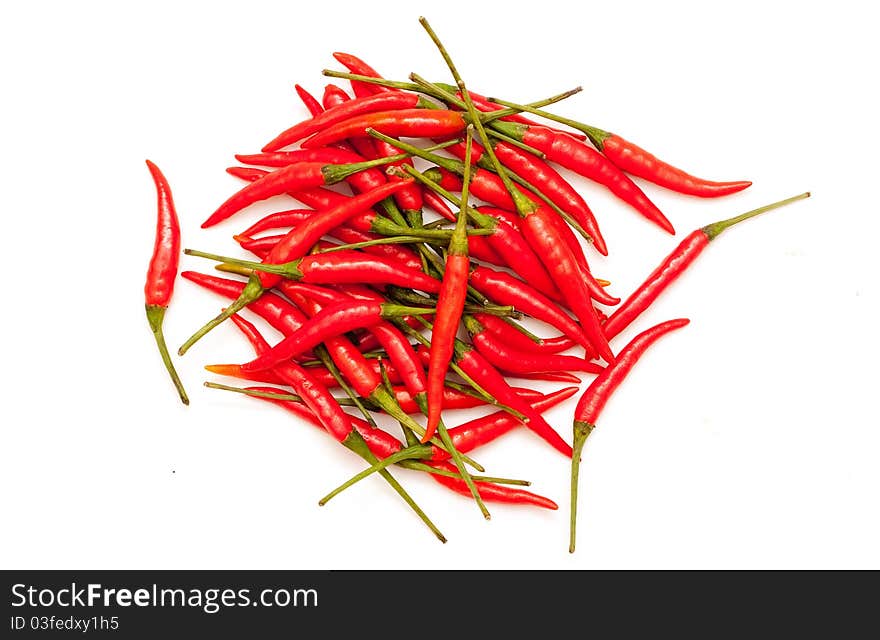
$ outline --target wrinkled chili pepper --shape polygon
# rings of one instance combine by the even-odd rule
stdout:
[[[164,317],[173,293],[175,279],[177,275],[180,255],[180,227],[169,184],[159,168],[149,160],[145,160],[157,190],[157,225],[153,251],[148,268],[145,286],[145,301],[146,315],[164,364],[183,404],[188,405],[189,401],[187,394],[173,364],[164,339],[163,326]]]

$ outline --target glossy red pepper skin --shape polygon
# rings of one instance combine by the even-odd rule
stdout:
[[[310,93],[300,85],[296,83],[295,88],[297,94],[312,117],[321,114],[324,110],[319,101]]]
[[[384,285],[388,284],[420,290],[429,293],[439,293],[443,283],[417,270],[408,269],[395,261],[350,250],[343,250],[331,253],[313,254],[301,258],[297,267],[302,275],[300,281],[312,284],[349,284],[366,283]]]
[[[498,123],[499,128],[509,135],[543,152],[547,160],[556,163],[606,187],[619,198],[634,208],[643,216],[669,233],[674,234],[674,228],[664,214],[656,207],[633,181],[608,159],[591,147],[567,135],[556,133],[548,128]]]
[[[622,170],[658,185],[683,194],[707,198],[729,195],[743,190],[751,185],[751,181],[712,181],[699,178],[663,161],[636,145],[615,134],[607,134],[599,143],[599,148],[609,160]]]
[[[179,397],[185,405],[189,404],[188,396],[170,358],[164,338],[163,323],[165,313],[171,299],[178,270],[181,244],[179,223],[170,187],[167,180],[159,168],[151,160],[146,160],[157,194],[157,222],[153,251],[149,262],[144,290],[146,315],[164,364],[178,392]]]
[[[325,109],[330,109],[344,103],[350,102],[352,99],[342,88],[331,83],[326,85],[322,99],[322,103]],[[335,146],[353,149],[365,157],[372,158],[376,156],[376,148],[373,140],[369,138],[363,138],[357,137],[336,143]]]
[[[425,435],[421,441],[425,442],[433,435],[439,423],[442,407],[444,382],[449,363],[453,357],[455,335],[458,328],[467,293],[468,272],[470,264],[468,256],[451,253],[447,255],[445,271],[438,297],[437,310],[432,331],[431,357],[428,369],[428,421]]]
[[[524,424],[509,412],[501,410],[469,421],[450,429],[449,433],[456,448],[462,453],[467,453],[496,439],[513,429]],[[578,387],[568,387],[555,392],[528,400],[532,409],[540,413],[544,412],[576,394]],[[449,458],[447,452],[437,449],[432,459],[439,460]]]
[[[511,305],[523,312],[554,327],[586,349],[591,349],[591,345],[580,326],[551,300],[528,284],[517,279],[507,273],[495,270],[480,265],[472,270],[469,281],[472,286],[492,301],[502,305]]]
[[[507,266],[506,261],[501,256],[493,247],[493,240],[494,236],[487,237],[479,236],[468,236],[468,253],[471,257],[496,266]],[[443,217],[453,222],[458,218],[441,197],[429,190],[423,190],[423,202]],[[461,189],[453,189],[458,192]]]
[[[490,112],[500,110],[506,108],[502,106],[490,101],[484,96],[468,90],[468,92],[477,110],[484,112]],[[500,118],[501,121],[519,123],[532,126],[545,126],[521,114],[514,114]],[[568,131],[551,127],[546,127],[563,134],[568,135],[580,140],[586,140],[587,136],[577,131]],[[461,92],[457,91],[457,88],[451,85],[440,84],[441,87],[446,88],[449,92],[454,93],[459,99],[463,98]]]
[[[497,158],[503,165],[538,189],[542,194],[577,221],[592,238],[594,247],[603,255],[607,255],[607,247],[594,215],[587,204],[574,188],[559,173],[543,160],[504,141],[495,143],[494,150]],[[463,158],[463,144],[457,144],[445,149],[459,158]],[[478,162],[485,151],[482,147],[474,145],[474,163]]]
[[[401,109],[397,111],[386,111],[356,116],[324,129],[302,143],[302,148],[314,148],[324,146],[353,137],[367,137],[366,130],[370,128],[391,137],[422,137],[429,138],[449,136],[464,131],[468,123],[459,112],[436,109]]]
[[[529,403],[519,398],[501,374],[484,358],[469,346],[464,346],[457,355],[457,362],[461,369],[497,400],[523,414],[529,419],[527,426],[564,455],[571,457],[572,449]]]
[[[333,52],[333,57],[353,74],[376,78],[381,78],[377,71],[361,59],[351,54],[340,52]],[[369,95],[384,92],[396,92],[400,90],[391,87],[387,87],[351,80],[352,90],[358,95]]]
[[[601,412],[609,398],[647,349],[662,336],[689,323],[689,319],[676,319],[659,324],[639,334],[622,349],[615,363],[606,368],[590,385],[579,400],[575,410],[575,423],[590,425],[590,430],[594,427]]]
[[[606,336],[610,339],[616,336],[632,323],[634,319],[653,303],[656,298],[690,266],[709,244],[709,238],[701,228],[689,234],[661,263],[635,291],[608,317],[603,326]]]
[[[509,504],[525,504],[553,510],[558,509],[558,505],[550,499],[531,492],[527,490],[485,482],[475,482],[478,492],[483,500]],[[438,482],[458,493],[471,497],[471,491],[462,479],[447,476],[431,474],[433,478]],[[448,471],[455,472],[457,468],[453,465],[445,462],[428,462],[431,466]]]
[[[411,110],[420,104],[421,97],[416,94],[401,92],[385,92],[383,93],[355,99],[328,109],[319,115],[290,127],[264,146],[262,150],[267,152],[276,151],[314,134],[331,128],[335,125],[363,115],[379,112],[385,113],[403,110]],[[332,142],[345,139],[352,136],[344,136]]]
[[[406,183],[387,183],[369,192],[350,199],[339,205],[323,211],[289,232],[285,236],[264,259],[264,263],[273,264],[282,264],[302,257],[317,243],[324,234],[403,187]],[[263,288],[269,288],[280,282],[281,276],[261,272],[258,276]]]

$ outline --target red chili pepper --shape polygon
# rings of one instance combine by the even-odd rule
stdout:
[[[350,102],[352,98],[341,88],[336,85],[331,83],[326,85],[322,99],[322,103],[325,109],[329,109],[345,103]],[[365,157],[370,158],[376,157],[376,149],[373,140],[365,138],[353,138],[346,141],[339,141],[336,145],[345,148],[352,148]]]
[[[400,155],[400,150],[385,142],[359,137],[354,137],[349,142],[364,156],[372,159]],[[414,184],[409,187],[398,192],[394,196],[399,208],[405,212],[410,211],[420,211],[422,207],[421,189]],[[325,87],[324,104],[328,107],[352,100],[344,91],[335,85],[329,84]],[[412,160],[402,160],[390,164],[389,167],[405,164],[412,166]],[[395,174],[390,176],[389,180],[399,180],[403,177]],[[354,81],[351,85],[368,86],[364,83],[358,83]]]
[[[537,341],[530,338],[501,318],[487,314],[477,313],[473,315],[483,326],[500,340],[517,350],[538,353],[557,353],[575,346],[576,342],[565,336],[559,336],[552,338],[542,338]]]
[[[529,126],[513,123],[494,122],[492,126],[512,137],[543,152],[548,160],[559,164],[606,187],[619,198],[634,208],[645,217],[670,233],[674,234],[674,228],[667,218],[648,198],[637,185],[609,160],[587,145],[564,134],[556,133],[549,129],[538,126]]]
[[[553,509],[559,508],[553,501],[528,491],[487,482],[476,482],[481,496],[484,500],[512,504],[528,504]],[[350,417],[352,426],[364,440],[372,453],[379,459],[383,459],[402,450],[402,444],[390,434],[380,429],[374,428],[365,421],[355,417]],[[320,427],[322,423],[307,406],[299,402],[256,395],[252,397],[275,404]],[[469,496],[471,492],[464,480],[460,478],[431,473],[429,477],[458,493]],[[271,394],[285,394],[284,390],[271,387],[247,387],[246,391]],[[457,473],[455,465],[442,461],[428,462],[429,465],[450,473]]]
[[[512,374],[523,373],[553,372],[561,370],[566,371],[579,371],[589,373],[600,373],[604,368],[583,358],[565,355],[528,352],[517,350],[497,340],[494,334],[487,332],[484,326],[477,320],[470,316],[465,316],[464,323],[474,345],[481,354],[496,367]]]
[[[523,423],[509,412],[501,410],[482,417],[471,420],[448,430],[458,451],[464,453],[472,451],[476,448],[494,440],[515,428]],[[529,400],[532,410],[542,413],[555,406],[574,395],[578,391],[578,387],[568,387],[547,395]],[[436,460],[444,459],[449,455],[445,452],[438,450],[432,458]]]
[[[607,247],[599,229],[598,224],[590,208],[578,193],[559,173],[543,160],[503,141],[494,144],[494,150],[499,161],[512,171],[535,187],[561,209],[573,217],[591,237],[594,247],[603,255],[607,255]],[[462,144],[457,144],[445,149],[460,158],[463,151]],[[474,163],[484,158],[482,146],[476,146]],[[487,156],[483,162],[489,161]]]
[[[368,193],[357,196],[336,207],[327,210],[310,218],[307,222],[288,233],[272,250],[263,261],[269,264],[282,264],[302,256],[329,230],[337,226],[358,212],[370,207],[406,184],[405,183],[388,183]],[[184,343],[178,351],[181,355],[198,340],[231,315],[250,302],[260,297],[264,291],[278,283],[282,277],[264,272],[254,274],[239,298],[229,306],[226,310],[200,329]]]
[[[316,148],[354,137],[364,137],[368,135],[367,129],[373,129],[393,138],[408,137],[423,137],[428,138],[445,137],[462,132],[468,123],[460,112],[440,109],[400,109],[395,111],[383,111],[355,116],[324,129],[302,143],[302,148]],[[395,94],[383,94],[375,97],[382,97]]]
[[[809,197],[809,192],[753,210],[732,218],[714,223],[692,232],[674,249],[648,277],[615,311],[602,326],[606,336],[610,339],[616,336],[628,326],[671,284],[688,268],[709,244],[713,240],[726,229],[740,222],[804,198]]]
[[[510,305],[523,312],[554,327],[586,349],[591,349],[591,345],[580,326],[551,300],[528,284],[517,279],[507,273],[482,266],[472,269],[469,282],[478,291],[494,302],[503,305]]]
[[[464,163],[464,183],[461,200],[462,204],[448,248],[445,263],[445,268],[438,297],[437,310],[432,330],[431,350],[428,371],[427,404],[427,420],[426,433],[421,442],[426,442],[435,432],[439,424],[443,401],[443,393],[444,383],[449,364],[453,356],[455,338],[461,319],[466,297],[470,264],[466,231],[468,196],[468,185],[471,167],[472,131],[468,128],[466,138],[466,147]]]
[[[483,112],[492,112],[506,108],[505,107],[491,101],[484,96],[469,90],[468,93],[476,109]],[[512,115],[501,117],[500,120],[508,122],[515,122],[528,125],[537,126],[545,126],[520,114],[512,114]],[[578,131],[567,131],[551,127],[546,127],[563,134],[568,135],[580,140],[586,140],[587,136]],[[434,83],[438,86],[455,95],[461,100],[462,94],[455,86],[443,83]]]
[[[312,317],[296,332],[286,337],[270,350],[242,367],[243,371],[257,371],[270,368],[281,362],[289,359],[331,338],[355,329],[365,328],[378,323],[384,318],[410,314],[417,314],[427,310],[419,308],[354,300],[350,302],[342,302],[326,307]]]
[[[568,372],[558,371],[554,372],[528,373],[520,373],[516,374],[517,378],[540,380],[578,384],[581,382],[580,378]]]
[[[481,498],[487,501],[514,504],[528,504],[554,510],[558,509],[558,505],[554,501],[526,490],[509,487],[486,482],[474,482]],[[462,479],[441,475],[433,475],[434,479],[445,486],[463,495],[471,496],[471,490]],[[428,462],[431,466],[449,471],[457,471],[455,466],[445,462]]]
[[[204,366],[206,370],[219,375],[223,375],[240,379],[271,384],[285,384],[272,369],[255,372],[242,371],[241,364],[212,364]],[[310,374],[328,389],[337,387],[339,383],[330,371],[325,366],[307,366],[306,368]],[[385,362],[383,367],[388,378],[392,384],[397,384],[402,382],[399,374],[390,363]],[[377,375],[381,375],[379,362],[375,360],[368,360],[370,366]]]
[[[246,307],[265,320],[274,328],[286,336],[298,331],[307,320],[306,316],[298,309],[283,298],[273,293],[268,292],[258,299],[248,304]],[[237,299],[246,287],[246,283],[191,271],[181,272],[182,277],[200,286],[232,300]]]
[[[484,358],[469,345],[456,340],[456,360],[459,367],[485,390],[500,402],[526,416],[529,420],[527,426],[564,455],[571,456],[571,448],[545,420],[542,416],[516,394],[500,373]]]
[[[595,352],[609,363],[614,360],[614,355],[602,330],[579,266],[571,250],[560,237],[553,220],[554,214],[546,207],[538,205],[531,213],[523,218],[523,235],[538,254],[545,266],[554,278],[567,303],[578,319],[584,334]]]
[[[471,257],[496,266],[507,266],[507,262],[493,247],[493,236],[486,237],[480,236],[468,236],[468,252]],[[429,189],[423,189],[423,202],[449,221],[456,221],[457,217],[442,198]]]
[[[153,252],[149,263],[145,287],[145,305],[148,322],[155,339],[164,364],[178,392],[180,399],[185,405],[189,405],[189,399],[173,364],[164,339],[163,326],[164,316],[172,296],[180,258],[180,229],[170,187],[165,177],[157,166],[149,160],[145,160],[157,190],[157,224]]]
[[[581,453],[586,440],[595,427],[598,418],[607,401],[646,350],[662,336],[689,323],[689,319],[676,319],[659,324],[639,334],[621,350],[616,361],[610,365],[596,377],[581,397],[576,407],[573,426],[574,438],[572,461],[571,492],[570,552],[574,552],[575,546],[578,478]]]
[[[302,102],[311,115],[314,117],[322,113],[324,109],[316,98],[301,86],[296,83],[295,89]]]
[[[372,67],[359,58],[353,55],[341,52],[333,52],[333,57],[353,74],[377,78],[382,78]],[[351,80],[352,89],[359,95],[369,95],[384,92],[397,92],[398,89]]]
[[[304,162],[286,166],[266,174],[261,178],[247,185],[234,194],[215,211],[201,226],[205,229],[222,221],[244,208],[261,200],[286,193],[300,191],[322,185],[333,184],[350,176],[360,172],[366,163],[358,163],[342,165],[336,165],[317,162]]]
[[[384,113],[401,112],[405,110],[413,110],[417,107],[427,104],[421,96],[412,93],[396,92],[384,92],[384,93],[358,98],[328,109],[322,113],[308,120],[299,123],[281,133],[263,147],[262,151],[276,151],[315,133],[328,130],[338,123],[344,122],[360,116],[377,112]],[[352,136],[347,135],[332,141],[336,142]]]

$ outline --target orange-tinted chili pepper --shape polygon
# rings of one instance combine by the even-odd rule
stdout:
[[[146,315],[165,367],[169,374],[181,400],[185,405],[189,404],[188,396],[172,362],[164,339],[163,322],[165,314],[173,293],[175,279],[177,275],[180,255],[180,227],[169,184],[159,168],[149,160],[145,160],[157,191],[157,221],[154,245],[148,268],[145,286],[145,301]]]

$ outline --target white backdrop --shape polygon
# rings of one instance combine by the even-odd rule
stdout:
[[[144,318],[142,288],[155,222],[155,195],[143,158],[155,160],[171,181],[187,247],[236,252],[231,236],[262,213],[290,203],[270,202],[206,232],[198,224],[239,184],[223,170],[305,114],[292,89],[297,81],[320,96],[333,50],[359,54],[389,77],[403,78],[411,71],[446,80],[445,67],[417,22],[420,8],[406,4],[257,2],[21,3],[0,9],[0,53],[4,59],[1,155],[7,292],[2,317],[5,410],[0,451],[0,565],[10,568],[532,568],[879,567],[877,361],[878,294],[875,243],[878,236],[876,39],[861,3],[741,2],[732,7],[700,2],[561,3],[442,3],[425,10],[472,89],[528,101],[581,84],[585,89],[558,111],[620,133],[670,161],[710,178],[754,180],[747,192],[715,202],[686,198],[647,184],[646,191],[677,226],[677,237],[666,236],[592,184],[574,180],[597,214],[612,255],[590,257],[595,271],[624,296],[693,228],[810,189],[813,198],[729,231],[614,347],[618,349],[641,328],[677,316],[693,322],[652,348],[609,404],[584,452],[578,553],[567,554],[568,462],[523,429],[474,454],[492,474],[530,478],[534,489],[563,505],[556,513],[490,504],[494,519],[485,523],[472,503],[409,471],[395,471],[450,539],[443,547],[376,477],[318,508],[317,498],[361,467],[359,461],[317,430],[266,404],[203,388],[205,363],[244,361],[249,349],[231,327],[221,326],[177,362],[193,403],[181,406],[163,369]],[[218,310],[221,300],[179,280],[165,330],[173,348]],[[573,399],[547,415],[568,438]],[[210,264],[186,257],[181,268],[208,270]],[[477,413],[449,414],[452,425]]]

